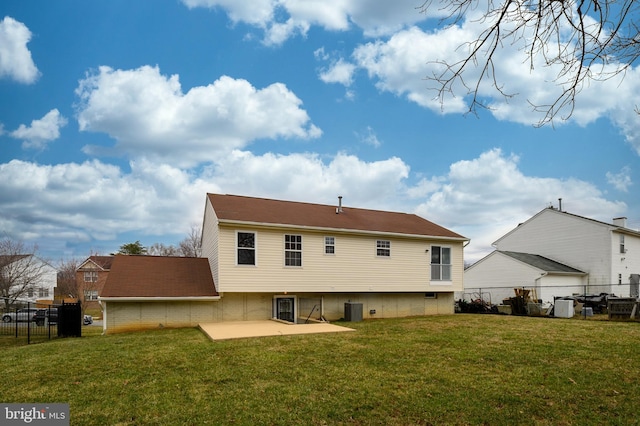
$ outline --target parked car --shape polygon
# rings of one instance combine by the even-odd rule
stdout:
[[[57,323],[58,319],[58,310],[55,306],[50,308],[40,309],[35,312],[33,319],[36,323],[36,325],[41,326],[45,325],[45,320],[48,319],[50,323]]]
[[[18,310],[14,312],[8,312],[2,315],[2,322],[8,323],[16,321],[21,322],[27,322],[33,320],[34,314],[39,310],[34,308],[24,308]]]
[[[58,307],[50,307],[52,308],[41,309],[36,312],[33,319],[36,323],[36,325],[41,326],[45,325],[45,320],[48,319],[50,324],[57,324],[58,320]],[[93,323],[93,318],[89,315],[83,315],[83,325],[89,325]]]

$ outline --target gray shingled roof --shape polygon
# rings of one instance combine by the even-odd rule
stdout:
[[[543,256],[533,254],[507,251],[498,251],[498,252],[530,265],[546,272],[567,273],[584,274],[585,272],[561,263],[554,261]]]

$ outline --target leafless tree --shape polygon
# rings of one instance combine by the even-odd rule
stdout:
[[[183,240],[179,242],[177,246],[171,245],[166,245],[162,243],[155,243],[147,249],[146,254],[157,256],[170,256],[193,257],[200,257],[201,253],[201,228],[197,225],[192,225],[188,234]]]
[[[57,282],[58,294],[64,297],[70,296],[74,298],[79,298],[79,290],[76,278],[76,272],[81,263],[81,260],[74,258],[62,260],[58,263],[57,268],[58,272],[57,277]]]
[[[201,227],[197,225],[191,225],[190,231],[186,238],[182,240],[179,244],[179,250],[181,255],[185,257],[200,257],[202,252],[201,247]]]
[[[22,242],[13,240],[8,238],[0,239],[0,296],[4,301],[5,305],[5,309],[9,309],[18,299],[27,297],[30,291],[34,291],[46,273],[45,267],[48,265],[37,257],[37,246],[35,245],[28,247]]]
[[[461,60],[451,62],[439,60],[435,62],[441,66],[440,70],[427,78],[437,82],[438,96],[441,102],[461,84],[470,96],[469,111],[476,113],[478,107],[487,108],[478,94],[481,83],[488,80],[499,94],[507,98],[516,94],[506,92],[497,75],[498,69],[495,59],[499,49],[516,44],[523,50],[530,69],[540,65],[554,68],[555,79],[554,83],[560,86],[560,95],[548,105],[532,105],[535,110],[545,114],[538,124],[543,125],[550,122],[558,115],[565,120],[573,114],[578,93],[591,81],[608,79],[625,72],[640,56],[640,29],[636,21],[640,4],[634,0],[457,0],[440,0],[437,7],[432,0],[428,0],[418,9],[429,14],[433,7],[444,9],[445,18],[440,23],[445,26],[462,24],[471,12],[481,11],[481,18],[474,23],[481,24],[482,29],[478,36],[458,48],[465,50]],[[465,78],[465,70],[475,68],[481,73],[470,81]]]
[[[179,256],[179,250],[175,246],[171,245],[166,245],[162,243],[155,243],[148,248],[147,254],[154,256]]]

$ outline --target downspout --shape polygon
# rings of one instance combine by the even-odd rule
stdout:
[[[542,288],[539,282],[539,280],[547,276],[548,274],[548,272],[543,272],[539,277],[535,279],[535,285],[537,297],[538,296],[541,300],[540,293],[538,290]],[[555,303],[555,298],[554,300],[554,305]],[[556,296],[551,295],[554,297]]]

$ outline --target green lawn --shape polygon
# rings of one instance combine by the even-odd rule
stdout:
[[[640,404],[640,324],[579,319],[573,320],[506,316],[458,315],[342,323],[358,330],[354,333],[284,336],[212,342],[196,329],[169,330],[102,336],[98,327],[83,327],[83,338],[60,339],[29,345],[3,346],[1,402],[69,402],[72,425],[211,424],[354,425],[468,424],[505,425],[576,425],[637,424]]]

